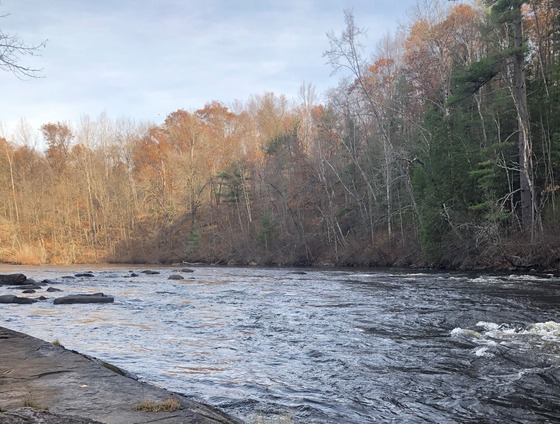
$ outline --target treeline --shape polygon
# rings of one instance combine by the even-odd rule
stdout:
[[[296,103],[269,92],[229,106],[214,101],[193,112],[175,111],[159,126],[85,117],[76,123],[47,123],[41,128],[46,150],[36,150],[23,129],[12,140],[0,139],[0,261],[21,263],[126,262],[190,262],[283,265],[425,265],[446,267],[553,268],[560,266],[560,25],[559,0],[499,0],[470,3],[429,1],[416,11],[407,28],[383,39],[375,53],[361,50],[364,35],[350,12],[345,13],[346,29],[340,34],[328,34],[330,48],[323,54],[334,70],[341,70],[339,85],[328,92],[320,105],[312,84],[303,84]]]

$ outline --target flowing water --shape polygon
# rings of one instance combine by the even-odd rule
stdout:
[[[12,268],[0,265],[0,273],[20,271],[37,280],[46,279],[63,293],[37,292],[51,298],[71,293],[100,292],[116,296],[113,304],[55,305],[49,300],[29,305],[0,305],[0,325],[51,341],[58,340],[65,346],[102,359],[126,369],[145,380],[217,406],[248,422],[337,423],[403,422],[416,423],[519,423],[560,422],[560,281],[555,277],[480,275],[453,273],[416,273],[407,271],[308,270],[194,267],[194,273],[183,273],[185,280],[168,280],[178,269],[158,268],[159,274],[131,277],[130,268],[108,267],[93,269],[94,277],[63,278],[85,268]],[[0,294],[15,292],[2,286]]]

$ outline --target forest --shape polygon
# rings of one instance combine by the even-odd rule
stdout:
[[[319,103],[313,83],[303,83],[295,101],[269,91],[228,106],[214,99],[195,111],[178,110],[169,113],[161,125],[83,116],[78,122],[48,122],[41,126],[44,148],[33,147],[30,130],[23,126],[9,139],[0,139],[0,262],[23,264],[116,262],[123,263],[199,262],[209,264],[308,266],[407,266],[455,269],[559,269],[560,261],[560,0],[492,0],[463,2],[427,1],[401,29],[385,37],[373,52],[363,49],[365,33],[351,11],[344,12],[345,30],[327,34],[330,47],[322,54],[338,80]]]

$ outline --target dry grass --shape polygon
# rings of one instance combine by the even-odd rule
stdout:
[[[171,412],[182,409],[181,404],[176,400],[171,398],[160,402],[152,401],[145,401],[134,405],[132,409],[136,411],[149,412]]]
[[[48,407],[46,407],[35,401],[30,397],[28,397],[24,400],[23,405],[23,407],[27,407],[42,411],[48,411]]]
[[[51,343],[55,346],[62,347],[64,347],[60,342],[58,339],[56,339]]]

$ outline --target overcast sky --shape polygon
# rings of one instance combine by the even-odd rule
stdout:
[[[0,135],[9,136],[23,117],[35,130],[45,123],[61,121],[77,122],[80,116],[87,114],[93,119],[105,112],[112,120],[123,117],[160,124],[169,113],[181,108],[192,111],[215,99],[229,105],[236,100],[245,101],[252,95],[271,91],[295,99],[302,82],[312,83],[320,97],[328,87],[335,86],[340,76],[330,76],[331,70],[322,54],[328,46],[327,31],[339,33],[345,28],[343,10],[352,9],[357,26],[368,29],[368,43],[372,49],[386,33],[393,33],[399,24],[407,22],[410,10],[417,0],[197,0],[0,0],[0,26],[5,34],[15,34],[29,45],[48,40],[40,58],[22,59],[22,64],[43,68],[43,78],[20,81],[10,73],[0,72]]]

